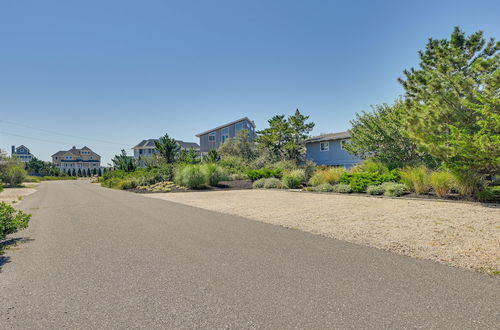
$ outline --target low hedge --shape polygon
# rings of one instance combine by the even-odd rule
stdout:
[[[345,173],[340,177],[339,182],[350,186],[353,192],[365,192],[369,185],[379,185],[384,182],[396,182],[400,179],[398,171],[394,170],[380,175],[376,173],[363,172],[355,173]]]
[[[280,169],[264,168],[260,169],[254,170],[248,170],[246,173],[249,179],[253,181],[264,178],[270,178],[272,177],[277,178],[281,178],[282,174],[282,170]]]

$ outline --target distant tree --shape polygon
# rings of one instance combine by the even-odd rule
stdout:
[[[234,156],[243,158],[243,160],[248,162],[254,159],[257,155],[255,144],[254,142],[249,141],[249,131],[245,129],[241,129],[234,138],[229,139],[219,148],[219,152],[221,157]]]
[[[191,164],[195,164],[200,162],[199,152],[195,150],[192,148],[188,149],[190,150],[184,150],[186,149],[181,150],[178,155],[178,161],[182,163]]]
[[[375,158],[391,168],[400,167],[421,162],[425,163],[431,167],[435,167],[439,164],[426,153],[417,150],[417,144],[407,136],[403,124],[404,114],[405,108],[401,100],[397,100],[393,106],[385,104],[373,106],[373,112],[367,112],[357,113],[355,119],[351,121],[352,127],[350,131],[352,137],[349,142],[344,144],[344,149],[354,155],[363,159],[370,158]]]
[[[87,177],[91,177],[92,176],[90,168],[89,167],[86,171],[86,175]]]
[[[429,39],[425,50],[419,52],[421,67],[404,71],[405,78],[399,80],[405,90],[405,102],[407,109],[404,127],[411,139],[415,140],[419,148],[439,160],[447,167],[457,172],[467,173],[474,172],[480,174],[499,174],[500,167],[500,43],[492,39],[486,41],[481,30],[468,36],[456,26],[450,38],[441,40]]]
[[[72,176],[76,176],[76,171],[73,167],[71,174]]]
[[[93,168],[92,173],[94,176],[97,175],[97,169],[95,168]]]
[[[123,170],[129,172],[129,171],[133,171],[137,168],[137,164],[135,160],[130,156],[127,155],[125,149],[121,149],[121,154],[117,155],[112,159],[113,167],[115,169]]]
[[[174,163],[177,157],[180,150],[180,147],[175,139],[169,137],[167,133],[164,136],[160,137],[158,141],[155,141],[155,146],[158,151],[159,155],[168,163]]]
[[[203,159],[204,162],[214,163],[219,161],[220,159],[220,155],[217,149],[213,149],[208,152],[208,153]]]
[[[98,177],[102,176],[102,172],[100,167],[97,172],[97,176],[100,176]]]
[[[108,170],[108,169],[104,167],[102,171],[103,176]]]
[[[258,132],[259,135],[256,140],[261,148],[265,150],[272,157],[277,160],[293,160],[297,161],[303,159],[305,155],[305,146],[304,142],[308,135],[315,126],[314,122],[306,123],[310,116],[302,115],[298,108],[293,115],[285,119],[285,115],[277,115],[273,117],[268,121],[269,127]]]
[[[45,162],[36,158],[37,157],[33,157],[30,161],[26,163],[26,169],[29,174],[34,175],[47,175],[49,170],[50,166],[49,164],[45,164]]]
[[[77,175],[78,177],[82,177],[82,172],[80,168],[78,168]]]

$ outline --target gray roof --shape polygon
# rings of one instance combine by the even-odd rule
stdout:
[[[155,148],[155,141],[157,141],[160,139],[148,139],[142,141],[138,144],[131,149],[134,149]],[[196,143],[194,142],[185,142],[180,140],[176,140],[180,147],[186,149],[191,149],[189,148],[198,149],[201,147]]]
[[[223,125],[217,127],[206,131],[195,135],[195,136],[199,137],[201,136],[220,129],[234,124],[245,120],[249,122],[254,128],[256,127],[254,122],[247,117],[243,117],[243,118],[233,121]]]
[[[339,140],[348,139],[352,136],[351,135],[348,130],[343,132],[342,132],[322,134],[318,136],[312,137],[305,140],[305,143],[311,143],[315,142],[332,141]]]
[[[70,153],[76,156],[81,156],[81,150],[86,150],[90,151],[93,155],[100,157],[102,157],[101,156],[94,152],[89,148],[85,146],[83,148],[79,149],[77,149],[74,145],[70,150],[64,151],[59,151],[51,156],[53,157],[60,156],[69,152]]]

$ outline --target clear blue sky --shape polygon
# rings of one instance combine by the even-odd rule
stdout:
[[[156,137],[166,133],[184,141],[197,141],[195,134],[223,123],[246,116],[254,120],[259,128],[265,127],[268,119],[275,114],[291,114],[297,107],[316,123],[314,134],[346,130],[356,111],[370,110],[370,105],[393,101],[403,90],[396,81],[404,69],[418,64],[417,51],[423,48],[429,37],[447,38],[456,24],[469,33],[483,29],[488,37],[500,38],[500,1],[494,1],[174,1],[64,1],[0,1],[0,121],[0,148],[10,151],[10,145],[26,144],[37,157],[46,160],[56,151],[70,147],[87,145],[103,156],[104,165],[122,148],[128,150],[142,139]],[[17,126],[11,123],[22,123],[28,127]]]

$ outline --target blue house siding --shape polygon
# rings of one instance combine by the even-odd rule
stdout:
[[[348,168],[352,167],[362,160],[350,154],[346,151],[342,149],[341,144],[341,140],[336,140],[334,141],[325,141],[311,142],[306,144],[306,150],[307,148],[306,156],[307,160],[313,161],[318,165],[341,166]],[[320,151],[320,144],[321,142],[325,143],[329,143],[329,151]]]

